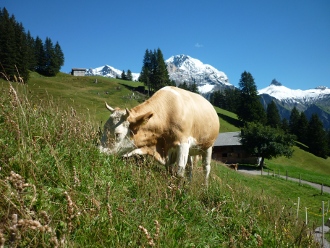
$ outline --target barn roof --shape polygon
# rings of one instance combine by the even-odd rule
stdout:
[[[238,146],[242,145],[240,141],[240,131],[236,132],[232,132],[220,133],[217,138],[214,144],[214,146]]]

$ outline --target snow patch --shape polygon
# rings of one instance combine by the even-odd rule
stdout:
[[[198,86],[198,91],[203,94],[207,93],[212,91],[215,86],[214,85],[206,84],[207,85]]]
[[[313,99],[321,97],[325,95],[330,94],[330,89],[326,87],[318,87],[314,89],[304,90],[296,89],[290,89],[282,85],[275,85],[271,85],[258,91],[259,94],[267,94],[279,100],[294,99],[303,100],[308,101],[309,99]]]

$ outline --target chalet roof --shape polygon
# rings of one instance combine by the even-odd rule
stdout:
[[[72,68],[72,71],[86,71],[86,69],[84,68]]]
[[[232,132],[220,133],[217,138],[214,144],[214,146],[240,146],[242,145],[240,141],[240,131],[236,132]]]

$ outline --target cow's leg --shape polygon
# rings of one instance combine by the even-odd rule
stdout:
[[[153,157],[159,162],[164,165],[166,164],[165,161],[158,152],[148,147],[144,147],[136,149],[131,152],[124,155],[122,156],[125,157],[129,157],[135,155],[149,155]]]
[[[176,151],[173,149],[171,149],[168,153],[168,155],[167,160],[165,166],[168,173],[170,173],[170,175],[173,175],[173,168],[176,161]]]
[[[210,163],[211,164],[212,151],[212,147],[210,147],[204,152],[203,156],[202,160],[203,158],[202,164],[203,162],[203,166],[205,177],[205,184],[208,185],[208,180],[210,172],[211,167]]]
[[[193,156],[188,156],[187,169],[187,174],[190,182],[192,179],[192,173],[195,160],[195,157]]]
[[[179,177],[184,177],[185,168],[187,163],[189,151],[189,144],[187,143],[180,143],[182,144],[178,145],[177,160],[178,169],[177,174]]]

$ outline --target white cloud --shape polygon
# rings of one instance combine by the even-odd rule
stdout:
[[[196,48],[200,48],[203,47],[203,44],[201,44],[197,42],[195,45]]]

